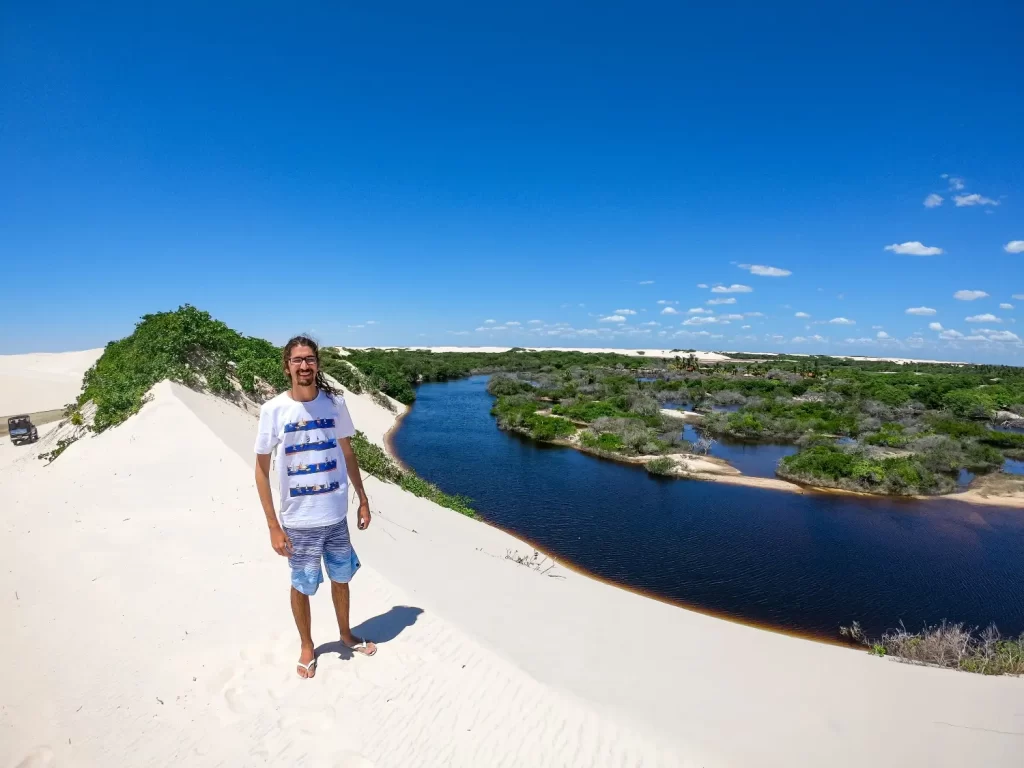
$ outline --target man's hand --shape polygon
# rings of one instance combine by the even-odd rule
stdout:
[[[276,553],[285,557],[289,556],[294,552],[289,538],[283,529],[279,526],[274,526],[270,531],[271,544]]]
[[[360,530],[364,530],[370,525],[371,516],[368,501],[365,499],[360,502],[358,513],[358,527]]]

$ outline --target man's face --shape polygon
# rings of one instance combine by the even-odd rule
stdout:
[[[317,357],[314,351],[309,346],[299,345],[292,348],[288,361],[289,372],[294,383],[301,386],[311,386],[314,382],[318,367]]]

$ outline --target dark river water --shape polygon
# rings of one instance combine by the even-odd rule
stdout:
[[[572,449],[542,445],[499,430],[489,412],[492,400],[486,391],[486,376],[419,386],[416,403],[395,434],[393,446],[402,460],[444,491],[468,495],[483,518],[604,579],[713,614],[826,639],[836,639],[838,627],[857,619],[871,635],[904,622],[911,630],[946,619],[983,627],[994,620],[1004,634],[1024,633],[1024,511],[976,506],[941,500],[923,502],[790,493],[649,476],[644,469],[591,457]]]

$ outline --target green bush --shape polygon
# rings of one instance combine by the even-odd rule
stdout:
[[[569,421],[563,418],[553,417],[533,414],[528,421],[528,426],[531,436],[535,439],[549,441],[568,437],[575,433],[576,427]]]
[[[885,446],[895,448],[902,448],[907,446],[911,440],[910,436],[906,435],[903,426],[898,424],[889,423],[884,425],[880,431],[876,433],[868,435],[863,439],[865,443],[873,445]]]
[[[582,431],[580,440],[585,446],[590,448],[608,452],[619,452],[623,449],[624,445],[622,438],[618,435],[613,433],[595,433],[590,430]]]
[[[644,465],[646,470],[651,474],[665,476],[671,475],[676,466],[675,462],[671,459],[667,457],[659,457],[648,462]]]
[[[601,417],[622,417],[627,415],[626,411],[607,401],[580,401],[568,406],[560,404],[552,408],[553,413],[578,421],[590,423]]]
[[[86,372],[79,405],[91,400],[96,404],[95,429],[101,431],[122,422],[141,408],[143,396],[157,382],[168,379],[190,386],[204,385],[216,394],[230,391],[229,375],[236,375],[242,388],[253,392],[260,378],[277,392],[289,386],[281,365],[280,349],[263,340],[243,336],[195,307],[184,305],[175,311],[145,315],[130,336],[108,344],[95,365]]]

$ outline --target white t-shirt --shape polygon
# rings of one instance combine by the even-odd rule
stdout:
[[[343,397],[339,395],[332,397],[320,390],[314,401],[296,402],[287,390],[261,406],[255,450],[258,455],[275,452],[279,484],[279,510],[282,526],[303,529],[331,525],[345,519],[347,511],[348,484],[346,464],[338,440],[355,435],[355,429]]]

